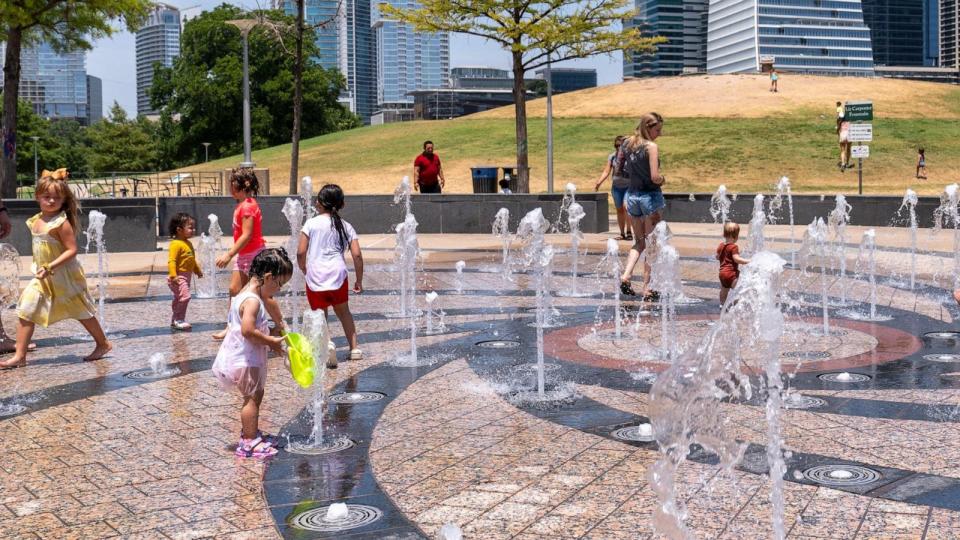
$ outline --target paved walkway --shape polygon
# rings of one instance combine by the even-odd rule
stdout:
[[[106,325],[117,348],[108,359],[87,364],[79,360],[92,347],[74,321],[37,330],[38,349],[27,368],[0,373],[0,450],[0,529],[4,538],[272,538],[434,538],[445,523],[458,524],[468,538],[652,538],[651,512],[657,503],[648,479],[649,465],[660,456],[654,443],[618,440],[613,432],[647,420],[650,384],[664,368],[656,306],[626,300],[625,336],[612,339],[611,278],[596,272],[608,235],[587,235],[576,288],[592,295],[581,299],[559,295],[574,288],[567,253],[557,256],[554,286],[559,325],[544,332],[550,387],[568,390],[569,399],[545,410],[516,399],[532,382],[529,365],[536,357],[529,278],[517,272],[509,282],[496,272],[501,247],[494,237],[421,235],[423,265],[417,281],[419,292],[438,290],[447,332],[418,338],[419,360],[415,367],[402,364],[409,348],[410,319],[393,317],[398,305],[392,236],[370,235],[361,238],[367,269],[364,295],[350,296],[366,356],[326,372],[327,395],[379,392],[381,400],[327,405],[325,416],[328,440],[349,439],[355,446],[337,454],[307,455],[284,452],[267,465],[234,459],[240,399],[219,389],[208,372],[218,345],[209,335],[223,326],[226,298],[194,299],[189,309],[192,333],[170,332],[165,251],[111,255]],[[814,400],[815,409],[788,409],[783,416],[787,458],[786,528],[790,538],[960,538],[960,401],[955,362],[926,360],[925,355],[960,355],[960,339],[925,336],[930,332],[955,330],[956,307],[944,302],[953,270],[952,233],[921,231],[915,292],[890,286],[887,277],[910,273],[909,231],[878,230],[879,309],[893,320],[871,324],[843,318],[839,308],[831,308],[835,333],[818,339],[819,299],[810,293],[819,291],[819,269],[787,269],[781,283],[794,299],[782,355],[793,389]],[[719,475],[706,460],[693,460],[683,467],[677,486],[696,538],[769,538],[771,525],[765,462],[754,450],[730,477]],[[678,348],[691,351],[717,320],[716,264],[711,258],[719,238],[717,225],[671,225],[681,255],[685,295],[701,301],[678,306]],[[309,393],[298,388],[276,358],[271,364],[261,422],[264,430],[301,438],[310,432]],[[722,405],[731,433],[744,442],[764,444],[766,429],[763,408],[752,402]],[[828,487],[802,476],[814,466],[863,467],[879,475],[869,482]],[[865,275],[840,279],[832,273],[827,284],[834,302],[844,295],[862,311],[870,293]],[[348,521],[380,518],[350,530],[332,530],[322,518],[337,500],[351,503]],[[180,371],[176,376],[150,380],[143,371],[156,353]],[[767,226],[768,247],[785,252],[791,244],[789,227]],[[847,269],[856,270],[860,228],[848,228]],[[866,375],[862,383],[830,383],[818,376],[842,371]],[[454,264],[459,259],[467,262],[460,295]],[[346,346],[338,323],[330,325],[343,358]],[[95,258],[81,257],[89,275],[95,273]],[[565,235],[553,235],[549,241],[566,247]],[[13,312],[8,309],[2,321],[12,330]],[[504,349],[476,345],[501,341]]]

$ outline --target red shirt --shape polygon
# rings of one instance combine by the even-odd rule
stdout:
[[[720,273],[739,277],[739,266],[734,259],[734,255],[739,255],[739,246],[735,243],[731,243],[721,242],[717,249],[717,257],[720,262]]]
[[[238,253],[240,255],[246,255],[257,251],[265,247],[265,241],[262,234],[262,215],[261,210],[255,198],[248,198],[237,204],[233,217],[233,235],[234,243],[236,243],[242,234],[242,222],[245,217],[253,217],[253,227],[252,234],[249,241]]]
[[[439,156],[434,152],[430,158],[422,153],[415,158],[414,166],[419,172],[419,177],[418,184],[423,185],[434,185],[438,183],[438,179],[441,166],[441,162]]]

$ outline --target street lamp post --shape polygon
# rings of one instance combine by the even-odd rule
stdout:
[[[552,102],[552,73],[550,60],[548,55],[545,77],[547,82],[546,107],[547,153],[547,192],[552,194],[554,190],[553,161],[553,125]]]
[[[243,78],[243,126],[244,148],[244,160],[240,165],[241,167],[250,168],[255,166],[251,155],[250,108],[248,54],[248,35],[250,31],[258,22],[253,19],[228,20],[226,23],[234,26],[240,29],[242,38]]]
[[[205,150],[205,163],[209,161],[209,152],[208,154],[209,147],[211,143],[209,142],[202,142],[204,143],[200,143],[204,146]]]
[[[30,139],[32,139],[34,144],[34,180],[38,180],[38,162],[37,145],[39,138],[38,136],[31,136]]]

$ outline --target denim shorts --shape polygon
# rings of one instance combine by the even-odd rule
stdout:
[[[629,214],[634,217],[640,217],[649,216],[665,208],[665,200],[661,191],[627,191],[626,196],[626,208]]]
[[[624,188],[615,187],[610,188],[613,196],[614,204],[615,208],[619,208],[623,207],[625,195],[626,195],[628,188],[624,187]]]

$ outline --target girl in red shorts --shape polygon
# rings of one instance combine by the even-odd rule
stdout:
[[[344,206],[344,193],[338,185],[329,184],[322,187],[318,194],[316,203],[319,214],[306,222],[302,229],[297,255],[298,264],[306,279],[306,295],[312,310],[322,309],[326,313],[331,306],[340,321],[349,344],[351,360],[362,360],[362,353],[358,346],[357,332],[348,303],[348,274],[344,257],[348,248],[352,257],[356,276],[352,291],[362,293],[363,261],[358,239],[354,228],[340,217],[339,212]],[[337,368],[335,353],[330,355],[327,366],[331,368]]]
[[[751,261],[740,256],[737,241],[739,236],[740,228],[738,224],[733,222],[724,223],[723,231],[724,241],[717,247],[716,258],[720,261],[719,278],[721,286],[720,297],[721,308],[725,303],[730,290],[735,287],[740,274],[738,265],[747,264]]]

